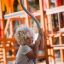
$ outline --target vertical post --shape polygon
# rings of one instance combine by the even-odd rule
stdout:
[[[9,37],[12,38],[13,36],[13,23],[11,19],[10,20],[10,33]]]
[[[46,56],[46,64],[49,64],[48,57],[48,52],[46,39],[46,34],[45,36],[46,32],[45,21],[45,15],[43,7],[43,0],[39,0],[40,11],[41,17],[41,28],[43,28],[44,37],[43,38],[43,44],[41,45],[44,45],[44,48],[46,54],[45,58]],[[45,43],[46,44],[44,44],[44,43]]]
[[[25,19],[26,19],[25,23],[29,28],[29,21],[28,16],[29,15],[25,14],[26,15]],[[24,4],[26,9],[28,10],[28,0],[24,0]]]
[[[59,30],[61,29],[60,22],[61,22],[60,15],[62,14],[58,13],[58,20],[59,26]],[[61,60],[63,63],[63,54],[62,49],[60,49],[60,54]],[[62,35],[61,37],[61,33],[60,31],[59,40],[59,44],[62,45],[62,40],[61,39]]]
[[[48,23],[48,30],[51,34],[53,37],[52,33],[53,35],[53,29],[52,22],[51,15],[47,15]],[[53,63],[55,63],[55,59],[53,58],[54,57],[54,52],[54,50],[52,49],[50,49],[51,55],[52,55],[53,57],[51,57],[48,59]],[[50,4],[51,0],[47,0],[47,9],[50,9]],[[52,45],[53,44],[52,39],[51,35],[49,39],[50,39],[50,45]]]

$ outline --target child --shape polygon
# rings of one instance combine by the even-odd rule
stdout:
[[[19,26],[16,31],[15,36],[15,38],[20,46],[17,53],[15,64],[35,64],[35,60],[37,56],[36,55],[36,51],[37,53],[39,43],[36,44],[37,43],[33,44],[34,36],[35,33],[34,32],[32,29],[25,26]],[[37,41],[39,42],[39,40]]]

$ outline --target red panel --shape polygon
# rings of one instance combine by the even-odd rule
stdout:
[[[3,32],[1,25],[0,23],[0,38],[2,38]]]
[[[56,0],[56,6],[61,6],[62,4],[62,0]]]
[[[0,27],[0,39],[1,37],[1,25]]]

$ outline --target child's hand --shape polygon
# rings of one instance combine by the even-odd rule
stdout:
[[[43,42],[44,44],[43,39],[43,33],[41,28],[40,31],[40,32],[36,41],[35,42],[36,47],[40,49],[43,49],[44,47],[44,46]]]
[[[35,42],[35,44],[38,48],[39,47],[41,39],[41,38],[40,34]]]
[[[39,30],[39,34],[42,38],[43,34],[42,29]]]

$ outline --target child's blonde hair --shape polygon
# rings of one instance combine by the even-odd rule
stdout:
[[[15,34],[15,38],[20,45],[23,45],[25,41],[25,40],[27,37],[31,37],[34,38],[34,34],[35,34],[33,30],[30,28],[26,26],[22,25],[18,26],[20,27],[17,27]]]

